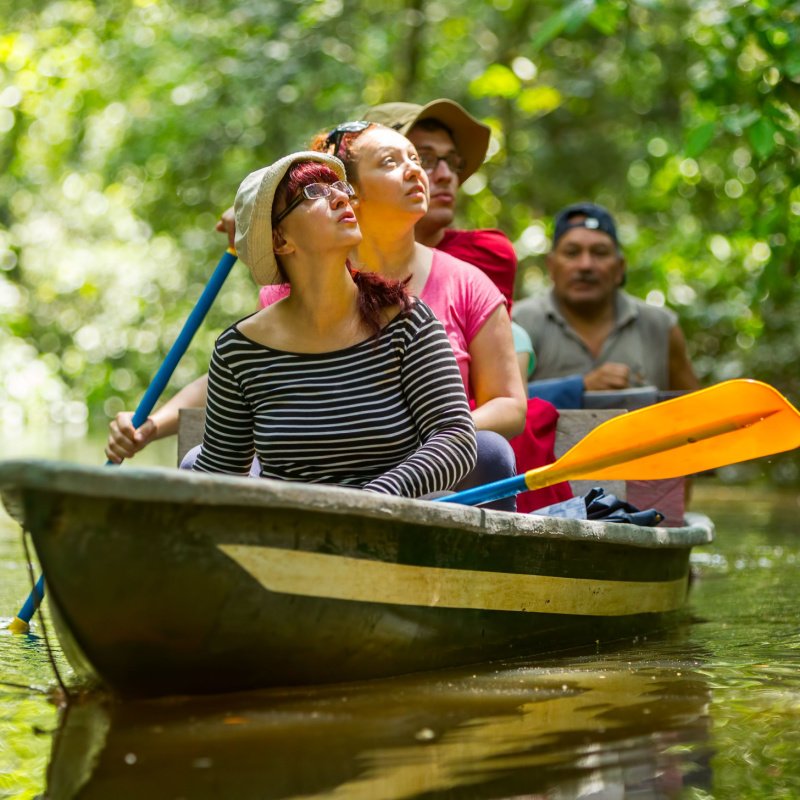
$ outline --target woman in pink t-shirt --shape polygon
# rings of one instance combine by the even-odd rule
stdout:
[[[514,475],[516,468],[514,455],[508,440],[523,431],[528,402],[518,369],[509,316],[503,295],[478,268],[414,241],[414,226],[428,208],[428,179],[413,144],[399,132],[375,123],[346,123],[317,138],[310,147],[339,157],[346,165],[348,177],[357,192],[352,204],[364,238],[353,259],[354,268],[377,272],[389,279],[408,280],[408,292],[423,299],[442,323],[456,355],[478,433],[478,466],[459,489]],[[514,510],[516,505],[511,497],[493,507]]]
[[[354,207],[363,236],[354,261],[355,268],[378,272],[386,278],[408,279],[408,291],[428,304],[445,327],[460,366],[466,390],[474,405],[473,416],[478,430],[494,431],[509,440],[523,429],[526,410],[526,395],[519,376],[509,318],[504,298],[488,278],[475,267],[415,241],[414,225],[426,213],[428,204],[428,179],[414,147],[406,137],[391,129],[374,123],[364,125],[346,124],[312,142],[312,148],[335,154],[345,162],[349,178],[356,189]]]

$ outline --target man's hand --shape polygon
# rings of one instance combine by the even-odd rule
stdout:
[[[130,458],[145,447],[150,441],[156,438],[157,426],[150,416],[138,430],[133,427],[132,421],[134,414],[130,412],[119,412],[109,425],[110,432],[105,451],[107,458],[118,465],[122,460]]]
[[[232,207],[223,212],[215,227],[218,232],[226,233],[227,235],[230,249],[235,247],[235,223],[234,208]]]
[[[630,382],[631,372],[628,366],[620,363],[608,362],[585,374],[583,378],[585,391],[615,390],[630,388]]]

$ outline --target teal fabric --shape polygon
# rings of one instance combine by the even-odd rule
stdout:
[[[535,353],[531,339],[526,330],[520,325],[512,321],[511,323],[515,352],[518,353],[529,353],[528,376],[533,373],[536,363],[536,358]]]

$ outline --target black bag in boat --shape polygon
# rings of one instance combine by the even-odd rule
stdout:
[[[642,510],[612,494],[608,494],[600,487],[594,487],[585,495],[576,497],[530,512],[539,516],[596,520],[611,522],[621,522],[650,527],[658,525],[664,518],[663,514],[655,509]]]

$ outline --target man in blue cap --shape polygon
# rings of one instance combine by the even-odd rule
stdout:
[[[563,208],[556,216],[552,248],[546,260],[553,287],[549,293],[516,302],[513,319],[531,335],[537,359],[533,382],[559,378],[561,386],[572,384],[577,391],[620,390],[649,385],[660,390],[693,390],[700,387],[689,359],[684,336],[673,311],[646,303],[623,290],[626,265],[618,240],[615,222],[607,209],[593,203],[583,202]]]

